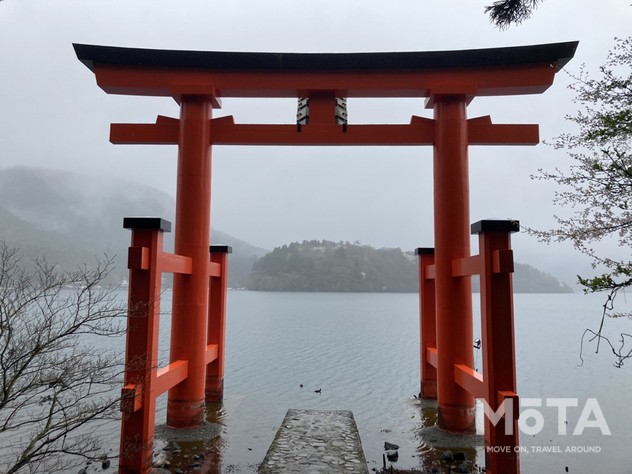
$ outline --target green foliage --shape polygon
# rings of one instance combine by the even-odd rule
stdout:
[[[610,274],[602,274],[602,275],[589,278],[584,278],[577,274],[578,281],[585,288],[584,292],[594,292],[603,291],[607,289],[612,288],[615,284],[614,280]]]
[[[603,274],[588,278],[584,278],[578,275],[578,281],[584,288],[584,293],[605,292],[609,292],[612,297],[620,290],[632,285],[632,266],[625,267],[621,265],[616,265],[612,272]],[[620,316],[622,315],[617,313],[613,316]]]

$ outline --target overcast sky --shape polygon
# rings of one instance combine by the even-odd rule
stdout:
[[[177,105],[170,99],[109,96],[96,86],[93,74],[75,58],[72,42],[131,47],[228,51],[319,52],[426,51],[514,46],[580,40],[576,57],[564,69],[575,74],[583,62],[593,72],[603,62],[615,38],[631,34],[632,10],[628,0],[545,0],[528,22],[501,32],[490,24],[482,8],[492,0],[314,0],[310,2],[291,0],[164,1],[160,0],[5,0],[0,3],[0,167],[21,164],[67,170],[103,177],[123,178],[175,194],[176,147],[170,146],[113,146],[108,140],[110,122],[153,122],[157,114],[178,117]],[[375,148],[217,147],[213,148],[212,221],[215,228],[267,249],[295,240],[320,239],[358,241],[379,247],[399,247],[406,250],[433,245],[432,218],[432,151],[430,147]],[[565,153],[540,144],[535,147],[470,147],[471,221],[490,217],[514,218],[531,227],[546,228],[553,224],[552,185],[528,178],[540,168],[569,167]],[[563,72],[558,74],[554,85],[542,96],[475,99],[469,107],[468,116],[491,115],[495,123],[539,123],[541,139],[549,140],[570,127],[563,116],[577,110],[567,86],[571,79]],[[355,100],[349,102],[349,123],[408,123],[412,114],[430,117],[421,100]],[[234,115],[236,122],[294,122],[296,101],[225,99],[213,116]],[[555,273],[559,264],[566,265],[565,280],[585,263],[564,246],[545,246],[520,233],[514,237],[515,258]]]

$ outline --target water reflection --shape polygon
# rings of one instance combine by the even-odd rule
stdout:
[[[414,429],[414,435],[417,442],[417,451],[423,473],[476,473],[481,472],[484,464],[484,438],[479,434],[457,434],[449,433],[439,429],[437,425],[438,417],[437,402],[433,400],[426,400],[420,399],[415,401],[416,408],[420,415],[419,420],[419,426]]]
[[[220,474],[224,472],[222,468],[222,455],[227,446],[226,434],[226,413],[221,402],[206,404],[206,422],[203,427],[191,429],[169,429],[164,424],[156,427],[156,440],[162,444],[155,457],[157,467],[168,467],[169,471],[176,474],[181,473],[198,472],[206,474]]]

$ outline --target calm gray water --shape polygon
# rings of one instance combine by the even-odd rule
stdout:
[[[419,392],[418,319],[418,297],[414,294],[348,294],[232,292],[229,299],[228,347],[226,374],[226,448],[223,455],[225,464],[255,464],[261,460],[288,408],[348,409],[354,412],[370,467],[381,467],[384,440],[401,445],[398,466],[415,467],[421,464],[420,454],[431,451],[420,434],[424,425],[433,421],[432,409],[422,408],[413,395]],[[587,398],[596,398],[612,433],[604,437],[597,428],[587,428],[581,436],[558,435],[557,409],[541,408],[545,421],[544,429],[536,436],[521,435],[521,443],[531,451],[522,455],[523,472],[578,472],[632,471],[627,450],[631,443],[629,398],[632,391],[631,367],[615,368],[606,348],[597,356],[592,345],[584,352],[586,362],[580,368],[579,345],[583,329],[598,325],[602,300],[600,296],[575,294],[537,295],[515,295],[518,378],[519,395],[523,398],[558,397],[578,398],[579,408],[568,408],[569,434],[573,430]],[[565,454],[567,446],[599,446],[600,453]],[[616,337],[615,327],[628,328],[630,321],[608,320],[607,329]],[[562,453],[543,454],[534,452],[540,446],[557,446]]]
[[[422,403],[414,397],[419,391],[419,359],[418,298],[416,294],[378,294],[229,292],[228,306],[225,399],[223,404],[209,407],[209,420],[221,423],[224,430],[219,438],[201,445],[182,446],[215,453],[206,460],[222,466],[207,472],[253,472],[262,460],[288,408],[351,410],[355,416],[370,469],[381,467],[384,441],[400,444],[400,456],[395,466],[405,468],[427,466],[441,451],[428,444],[429,428],[436,421],[436,410],[432,403]],[[541,432],[535,435],[521,435],[522,473],[581,473],[604,472],[632,472],[632,465],[628,451],[632,441],[630,402],[632,395],[632,363],[617,370],[606,346],[596,355],[593,344],[586,346],[583,366],[579,366],[580,340],[585,327],[598,327],[602,296],[574,294],[534,295],[515,295],[518,378],[518,392],[521,398],[568,397],[578,398],[579,408],[568,408],[568,435],[558,435],[557,412],[554,408],[541,407],[545,423]],[[587,428],[581,436],[571,436],[587,398],[596,398],[613,435],[603,436],[598,428]],[[608,320],[605,325],[609,335],[616,340],[619,330],[631,329],[629,320]],[[161,350],[168,347],[168,315],[161,322]],[[566,447],[586,447],[599,453],[566,453]],[[164,396],[160,398],[157,424],[165,422]],[[468,455],[483,463],[481,448],[467,450]],[[104,436],[117,449],[117,428]],[[534,452],[550,445],[560,452],[546,454]],[[478,295],[474,295],[474,307],[478,308]],[[480,353],[474,357],[480,363]],[[621,298],[620,303],[630,305]]]

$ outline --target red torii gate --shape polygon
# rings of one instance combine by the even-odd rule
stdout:
[[[538,125],[494,125],[489,117],[467,118],[466,107],[474,97],[542,93],[552,84],[556,73],[573,57],[577,42],[530,46],[443,52],[316,54],[209,52],[138,49],[74,44],[76,55],[95,75],[98,84],[106,93],[173,97],[180,105],[180,119],[159,116],[154,124],[112,124],[110,138],[114,144],[174,144],[179,146],[176,209],[175,255],[162,252],[162,232],[170,230],[170,224],[162,219],[125,219],[125,227],[133,229],[129,261],[131,280],[120,464],[120,473],[146,473],[152,466],[155,397],[168,390],[167,425],[183,429],[204,423],[204,402],[222,399],[226,273],[226,247],[209,259],[211,160],[211,145],[434,145],[434,199],[435,249],[419,249],[420,261],[422,397],[438,399],[439,427],[452,432],[471,432],[474,427],[474,397],[483,397],[494,411],[508,398],[514,404],[514,429],[518,417],[515,372],[511,278],[513,263],[508,234],[517,230],[516,221],[481,221],[471,230],[480,235],[480,254],[470,256],[468,145],[533,145],[538,143]],[[426,97],[426,107],[434,110],[434,119],[413,116],[409,124],[350,125],[336,117],[337,98]],[[212,109],[220,108],[223,97],[284,98],[308,98],[309,119],[288,125],[236,124],[231,117],[212,118]],[[170,365],[159,370],[156,366],[160,273],[174,272]],[[470,275],[481,274],[484,375],[474,372],[473,367],[471,287]],[[518,453],[486,453],[487,473],[519,473]],[[518,446],[517,430],[508,438],[504,433],[504,421],[496,425],[486,422],[486,445],[502,443]]]

